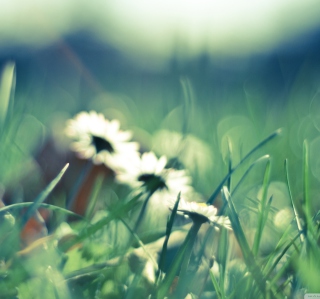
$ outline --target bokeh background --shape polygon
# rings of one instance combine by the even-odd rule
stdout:
[[[151,148],[160,154],[172,155],[172,146],[183,134],[187,134],[186,165],[193,174],[195,188],[207,198],[227,172],[227,139],[231,140],[234,165],[255,145],[278,128],[283,128],[282,137],[263,148],[256,157],[271,152],[273,161],[272,176],[273,181],[284,181],[283,160],[289,158],[294,194],[298,199],[302,189],[302,146],[304,138],[310,141],[312,184],[315,189],[320,179],[320,94],[320,4],[318,0],[246,1],[147,1],[143,0],[135,1],[41,1],[37,0],[17,1],[1,0],[0,5],[0,65],[13,60],[16,65],[15,113],[20,116],[15,143],[25,153],[36,156],[52,135],[57,143],[62,142],[65,120],[82,110],[98,110],[108,117],[120,119],[123,128],[133,130],[135,139],[146,149]],[[12,177],[21,173],[21,158],[10,162]],[[258,177],[252,172],[251,179],[261,181],[263,172],[257,168]],[[60,165],[53,155],[50,163]],[[315,194],[314,203],[318,202]]]

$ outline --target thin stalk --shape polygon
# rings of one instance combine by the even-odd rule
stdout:
[[[144,201],[143,205],[138,216],[137,221],[134,227],[133,231],[136,233],[138,230],[140,226],[143,219],[144,214],[148,203],[150,199],[154,192],[155,191],[149,191],[147,196],[145,200]],[[132,241],[131,239],[129,245],[131,245]]]

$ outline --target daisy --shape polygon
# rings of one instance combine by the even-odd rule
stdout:
[[[126,183],[134,187],[140,187],[145,188],[146,191],[153,193],[158,191],[175,196],[180,192],[184,194],[192,191],[194,189],[190,186],[191,182],[191,177],[187,175],[185,170],[178,170],[170,168],[166,168],[167,163],[167,159],[164,155],[158,159],[153,152],[146,152],[137,159],[133,160],[125,172],[119,173],[117,177],[118,182]]]
[[[66,135],[70,137],[73,141],[71,145],[71,149],[76,152],[79,157],[85,159],[92,159],[94,164],[104,164],[114,170],[123,165],[130,157],[138,155],[138,144],[134,142],[128,142],[132,135],[130,131],[120,131],[120,124],[118,120],[112,120],[110,121],[103,116],[103,114],[92,111],[88,112],[81,112],[72,119],[67,122],[67,126],[65,130]]]
[[[203,223],[208,222],[219,227],[223,226],[227,229],[231,230],[231,223],[228,217],[224,216],[217,216],[217,208],[212,205],[208,205],[204,203],[193,202],[189,202],[181,198],[179,202],[178,209],[178,213],[190,217],[194,221],[198,221]],[[172,210],[175,204],[175,200],[170,200],[168,203],[170,209]]]

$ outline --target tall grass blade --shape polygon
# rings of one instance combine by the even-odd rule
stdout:
[[[35,200],[34,202],[28,209],[24,215],[22,219],[21,225],[23,227],[34,213],[40,206],[52,191],[59,182],[66,171],[69,165],[70,164],[66,164],[62,170],[60,172],[47,186],[38,196]]]
[[[242,227],[238,214],[234,206],[233,202],[229,193],[225,186],[222,191],[223,196],[228,203],[229,209],[230,209],[229,214],[230,219],[234,233],[239,245],[244,258],[244,260],[249,270],[252,274],[252,276],[262,294],[265,294],[266,287],[266,283],[264,278],[260,269],[256,263],[255,258],[250,248]]]
[[[177,199],[170,215],[167,222],[166,230],[166,234],[162,249],[159,260],[159,266],[157,276],[157,280],[158,282],[160,278],[165,266],[166,261],[167,249],[169,238],[172,231],[174,220],[177,213],[178,207],[180,201],[181,195],[180,191],[177,198]]]
[[[310,186],[309,188],[310,180],[309,175],[310,171],[309,166],[309,145],[307,141],[308,140],[304,140],[303,147],[303,156],[304,160],[303,161],[303,203],[305,216],[306,226],[305,230],[307,234],[312,234],[312,238],[316,238],[316,233],[313,225],[313,221],[311,204],[311,200],[309,192]]]
[[[189,124],[193,119],[193,117],[192,113],[194,112],[194,96],[191,84],[189,79],[187,78],[183,77],[179,80],[182,86],[184,103],[183,107],[184,111],[183,125],[182,132],[184,137],[185,137],[189,130]]]
[[[300,239],[302,243],[304,240],[304,236],[302,233],[302,224],[301,224],[299,216],[293,200],[292,194],[291,187],[289,179],[288,163],[288,159],[285,159],[285,169],[286,179],[289,195],[291,205],[294,212],[296,224],[297,224],[297,227],[300,233]]]
[[[221,289],[221,284],[220,286],[216,279],[214,275],[211,270],[209,271],[211,280],[213,284],[214,288],[216,292],[217,297],[220,299],[225,299],[224,293]]]
[[[220,279],[219,281],[220,287],[223,297],[225,297],[225,279],[227,266],[227,262],[229,253],[228,231],[224,228],[221,229],[221,234],[219,240],[218,251],[217,258],[219,262],[220,266],[219,268],[220,270]]]
[[[228,172],[229,174],[232,170],[232,146],[230,138],[227,138],[228,146]],[[231,176],[229,176],[227,183],[228,190],[231,190]]]
[[[75,245],[79,243],[87,238],[91,236],[115,219],[117,219],[132,209],[136,204],[140,197],[141,197],[142,193],[140,193],[128,202],[126,203],[120,203],[105,217],[101,219],[95,223],[87,226],[80,231],[76,237],[68,242],[68,241],[63,244],[62,251],[66,251]]]
[[[207,204],[213,204],[218,195],[222,188],[225,183],[229,178],[245,161],[253,154],[263,146],[270,141],[276,137],[279,136],[282,130],[280,129],[277,130],[262,141],[249,152],[234,168],[232,168],[230,172],[226,175],[213,193],[209,198],[207,202]]]
[[[15,86],[15,64],[12,62],[8,62],[4,67],[4,68],[1,75],[0,82],[0,129],[2,132],[7,117],[8,107],[9,109],[10,101],[13,97]]]
[[[179,249],[177,255],[176,255],[172,264],[165,277],[159,286],[157,290],[156,298],[159,299],[163,299],[167,294],[170,288],[175,277],[177,272],[181,266],[182,263],[185,258],[185,255],[189,252],[187,252],[191,245],[193,245],[195,239],[198,232],[200,228],[201,224],[195,223],[194,223],[187,235],[185,240]]]
[[[263,182],[262,191],[262,197],[259,206],[258,223],[257,228],[254,239],[252,251],[255,256],[256,256],[259,250],[259,248],[261,240],[264,227],[268,217],[269,208],[267,208],[267,206],[271,207],[267,203],[267,195],[270,177],[271,168],[271,164],[270,159],[267,163]]]

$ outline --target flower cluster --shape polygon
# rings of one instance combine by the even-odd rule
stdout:
[[[120,130],[120,124],[118,120],[114,120],[110,121],[101,114],[91,111],[90,113],[82,112],[77,115],[67,123],[66,133],[73,141],[70,146],[77,154],[80,158],[91,159],[94,164],[104,164],[115,172],[116,179],[118,182],[127,184],[134,188],[142,188],[151,195],[159,196],[161,193],[161,198],[176,198],[180,192],[184,198],[190,198],[196,194],[191,185],[191,178],[184,169],[177,169],[168,167],[168,160],[166,156],[157,157],[154,152],[138,153],[139,147],[137,143],[130,141],[132,136],[131,132]],[[217,210],[215,207],[188,201],[181,198],[178,210],[182,214],[187,215],[194,220],[198,220],[204,222],[208,221],[218,226],[223,226],[229,229],[231,228],[230,222],[227,217],[217,216]],[[169,208],[174,206],[174,202],[169,202]]]

